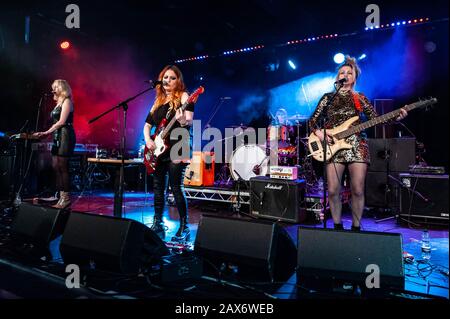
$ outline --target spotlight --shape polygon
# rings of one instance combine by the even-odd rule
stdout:
[[[362,60],[366,58],[367,56],[364,52],[358,59],[358,60]]]
[[[70,48],[70,42],[68,41],[64,41],[60,43],[60,48],[64,50],[66,50]]]
[[[294,70],[296,69],[296,66],[292,60],[288,60],[288,63],[290,67]]]
[[[344,54],[340,53],[336,53],[338,54],[335,54],[333,59],[336,64],[340,64],[344,62],[345,58]]]

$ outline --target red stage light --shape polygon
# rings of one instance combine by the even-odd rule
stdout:
[[[70,42],[66,41],[62,41],[60,45],[61,49],[66,50],[70,48]]]

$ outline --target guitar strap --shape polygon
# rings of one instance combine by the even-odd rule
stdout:
[[[360,113],[363,111],[363,110],[359,96],[359,94],[355,92],[352,92],[352,95],[355,107],[359,114]]]

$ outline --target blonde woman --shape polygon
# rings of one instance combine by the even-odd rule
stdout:
[[[326,170],[328,186],[328,195],[330,207],[335,229],[343,229],[341,218],[342,203],[340,197],[341,180],[345,169],[347,165],[350,176],[352,217],[352,230],[359,231],[364,207],[364,186],[367,169],[370,162],[370,155],[366,136],[364,132],[360,132],[349,137],[345,140],[353,146],[351,149],[343,149],[339,151],[330,159],[326,163]],[[339,125],[354,116],[359,116],[360,120],[371,119],[377,116],[376,112],[366,96],[363,93],[354,91],[355,84],[361,73],[360,69],[355,58],[347,56],[345,60],[338,68],[336,80],[346,79],[342,87],[327,109],[327,114],[322,113],[334,93],[326,93],[320,100],[308,123],[311,131],[323,141],[324,137],[323,130],[319,126],[320,118],[325,115],[327,120],[325,126],[330,129]],[[400,120],[407,116],[407,112],[403,108],[397,120]],[[332,142],[331,136],[327,136],[327,141]],[[356,121],[355,125],[361,123]]]
[[[66,80],[58,79],[53,82],[52,86],[53,98],[57,104],[51,113],[53,124],[47,131],[41,132],[36,132],[35,136],[42,138],[52,134],[53,138],[53,143],[51,151],[52,155],[52,164],[55,171],[57,189],[60,193],[59,201],[52,207],[59,208],[69,208],[71,204],[69,193],[70,191],[70,181],[68,167],[68,159],[73,155],[76,139],[73,123],[73,114],[74,108],[72,98],[72,91],[69,84]]]
[[[184,83],[182,74],[179,68],[173,65],[167,65],[159,74],[158,80],[162,82],[162,85],[157,86],[155,101],[147,118],[143,129],[144,137],[147,148],[154,150],[155,144],[151,137],[150,132],[152,127],[158,127],[161,122],[165,117],[169,119],[176,117],[176,123],[173,128],[181,127],[190,131],[190,140],[182,143],[189,143],[190,153],[192,150],[192,137],[191,126],[193,121],[194,111],[194,104],[190,103],[183,112],[179,107],[187,101],[189,97]],[[158,164],[154,173],[154,205],[155,213],[152,228],[161,238],[165,238],[165,228],[162,217],[164,208],[166,184],[168,179],[173,193],[180,218],[180,223],[179,228],[172,240],[175,241],[184,241],[189,240],[188,213],[187,201],[184,192],[184,175],[187,164],[183,161],[170,158],[170,149],[158,158]],[[170,148],[179,140],[170,140],[169,145]]]

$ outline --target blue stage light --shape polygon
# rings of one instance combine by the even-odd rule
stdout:
[[[344,62],[345,58],[344,54],[340,53],[338,53],[334,55],[334,59],[333,57],[335,63],[340,64]]]
[[[290,67],[294,70],[296,69],[296,66],[292,60],[289,60],[288,63]]]

